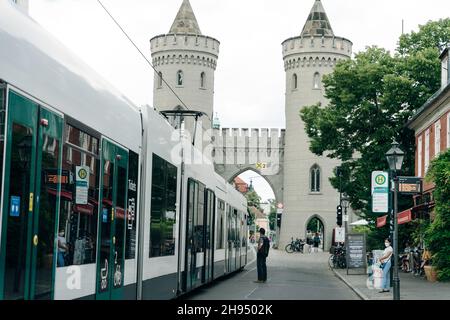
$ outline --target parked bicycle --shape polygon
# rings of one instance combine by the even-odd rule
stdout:
[[[347,267],[346,264],[346,251],[344,246],[339,245],[331,248],[331,254],[329,260],[329,264],[330,268],[339,268],[344,269]]]
[[[306,241],[296,238],[295,242],[292,237],[291,239],[291,243],[287,245],[286,244],[285,250],[286,252],[291,253],[295,252],[299,252],[303,253],[304,246]]]

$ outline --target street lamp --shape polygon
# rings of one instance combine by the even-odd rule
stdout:
[[[398,148],[399,144],[394,141],[391,148],[385,155],[387,160],[392,177],[394,181],[394,211],[393,215],[394,225],[394,235],[393,239],[394,251],[394,262],[393,285],[393,300],[400,300],[400,280],[398,274],[398,219],[397,221],[398,205],[397,195],[398,189],[398,182],[397,171],[400,171],[403,163],[404,156],[404,152]]]
[[[345,193],[341,200],[341,204],[344,209],[344,215],[345,231],[345,235],[347,235],[348,229],[348,220],[347,209],[349,208],[350,200],[350,199]]]

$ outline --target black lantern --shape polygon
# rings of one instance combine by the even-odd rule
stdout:
[[[399,145],[398,143],[394,141],[391,148],[386,154],[386,158],[389,165],[390,170],[395,171],[400,171],[403,163],[404,156],[404,152],[398,147]]]

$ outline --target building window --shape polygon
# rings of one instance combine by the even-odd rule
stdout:
[[[202,72],[200,76],[200,86],[201,88],[205,88],[206,86],[206,76],[205,72]]]
[[[152,179],[151,208],[150,241],[149,257],[169,256],[175,254],[175,236],[176,210],[177,173],[177,168],[173,165],[158,156],[153,154]]]
[[[417,151],[418,163],[418,176],[421,177],[422,177],[422,142],[422,136],[421,134],[418,138],[418,147]]]
[[[310,191],[313,192],[320,192],[320,167],[317,165],[313,165],[310,170]]]
[[[177,84],[178,86],[182,86],[183,84],[184,77],[183,76],[183,70],[182,72],[181,70],[177,72]]]
[[[297,74],[294,74],[293,77],[293,88],[294,90],[298,88],[298,78]]]
[[[440,143],[441,131],[441,127],[440,120],[438,120],[438,121],[435,125],[435,156],[438,156],[440,152]]]
[[[158,84],[158,88],[162,88],[163,82],[163,76],[162,72],[159,72],[158,74],[158,78],[157,82]]]
[[[314,75],[314,89],[320,89],[320,75],[317,71]]]
[[[430,133],[428,128],[425,133],[425,146],[424,165],[424,175],[426,175],[429,166],[430,154],[429,146],[430,142]]]

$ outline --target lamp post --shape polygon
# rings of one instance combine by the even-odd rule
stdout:
[[[394,261],[393,284],[393,300],[400,300],[400,280],[398,274],[398,213],[398,201],[397,197],[398,187],[398,182],[397,171],[400,171],[401,169],[404,157],[404,152],[398,148],[398,143],[394,141],[391,148],[389,150],[385,155],[394,181],[394,212],[393,216],[394,222],[394,236],[393,240],[394,250]]]
[[[344,216],[343,214],[344,220],[345,230],[345,234],[347,237],[348,227],[348,219],[347,210],[349,206],[350,200],[350,199],[345,193],[341,200],[341,203],[343,207],[344,211]]]

